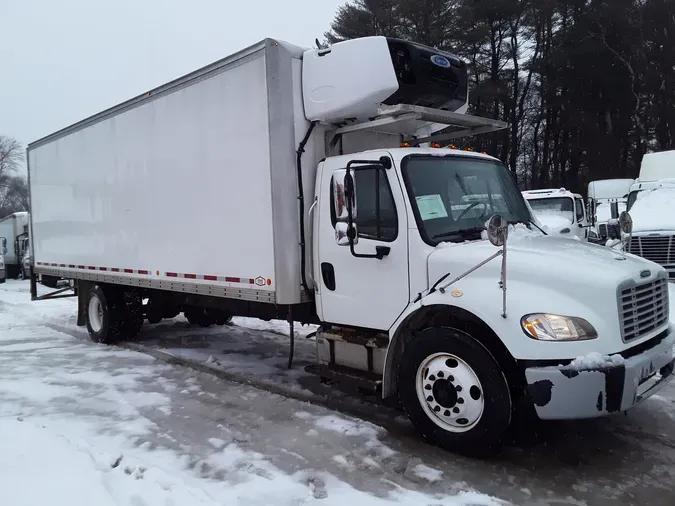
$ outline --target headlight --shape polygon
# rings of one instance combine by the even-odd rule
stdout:
[[[582,318],[562,316],[551,314],[532,314],[524,316],[521,320],[521,324],[523,329],[528,336],[534,339],[542,341],[572,341],[591,340],[598,337],[597,333],[591,324]]]

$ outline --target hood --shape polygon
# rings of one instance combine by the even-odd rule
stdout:
[[[550,211],[552,212],[537,212],[535,213],[540,223],[541,223],[551,231],[558,231],[564,228],[569,228],[573,223],[566,213],[559,213]],[[571,216],[570,212],[569,216]]]
[[[633,232],[666,231],[675,231],[675,215],[672,211],[675,206],[675,188],[657,188],[640,192],[629,213],[630,213],[633,223]]]
[[[604,292],[608,287],[614,291],[619,283],[630,278],[638,282],[641,280],[640,273],[649,269],[653,274],[662,268],[656,264],[634,255],[626,254],[601,246],[576,240],[531,233],[523,237],[509,237],[507,245],[507,279],[518,279],[535,286],[556,283],[561,290],[575,292],[578,296],[580,290],[602,287]],[[429,258],[429,285],[451,270],[451,278],[460,275],[497,252],[498,248],[494,247],[487,241],[447,245],[439,245]],[[479,269],[473,276],[500,278],[501,260],[497,258]]]

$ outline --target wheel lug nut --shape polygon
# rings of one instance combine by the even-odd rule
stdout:
[[[440,370],[437,374],[437,375],[439,378],[443,378],[444,377],[444,373],[441,371]]]
[[[457,414],[461,411],[460,410],[458,407],[454,407],[453,410],[454,413]]]
[[[456,387],[456,391],[459,392],[463,391],[462,390],[462,389],[461,385],[457,385]]]
[[[464,403],[464,399],[460,397],[460,398],[457,399],[457,403],[459,404],[463,404]]]
[[[433,396],[428,396],[427,399],[428,402],[433,402],[434,400]]]
[[[444,416],[448,417],[451,414],[449,410],[447,410],[444,412]]]

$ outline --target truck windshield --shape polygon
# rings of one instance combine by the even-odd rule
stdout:
[[[406,186],[422,238],[429,244],[436,245],[441,242],[460,242],[479,239],[487,221],[493,214],[498,213],[505,217],[510,223],[531,223],[531,216],[519,191],[505,166],[499,162],[475,157],[458,155],[440,156],[411,155],[403,159],[402,170]]]
[[[539,218],[553,216],[565,218],[570,223],[574,223],[574,202],[572,198],[566,197],[553,197],[555,198],[528,199],[528,202],[535,213]]]
[[[638,194],[640,190],[631,191],[628,197],[627,204],[626,208],[629,212],[637,199]]]

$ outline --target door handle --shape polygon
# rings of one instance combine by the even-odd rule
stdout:
[[[325,285],[328,290],[333,291],[336,289],[336,284],[334,267],[331,263],[323,262],[321,266],[322,277]]]

